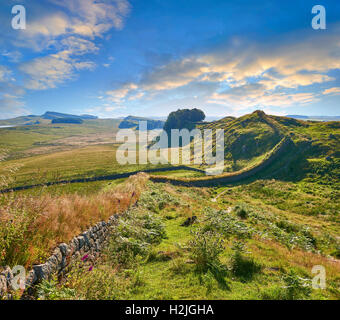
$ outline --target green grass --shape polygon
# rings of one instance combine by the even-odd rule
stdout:
[[[110,256],[105,256],[97,262],[92,273],[80,271],[70,275],[66,286],[55,285],[55,290],[75,290],[75,297],[83,299],[246,299],[340,299],[337,289],[340,283],[339,266],[321,254],[329,249],[323,247],[321,240],[332,231],[331,225],[325,224],[320,230],[318,217],[302,215],[296,215],[288,210],[282,211],[257,202],[256,197],[252,199],[252,192],[245,189],[247,203],[240,204],[247,214],[239,215],[239,208],[232,212],[226,209],[240,203],[235,194],[229,192],[215,203],[211,203],[212,196],[226,189],[196,189],[149,183],[148,189],[144,191],[135,210],[148,210],[155,218],[161,219],[166,237],[148,247],[148,253],[134,256],[134,263],[129,265],[108,263]],[[224,240],[224,248],[217,262],[207,269],[201,269],[195,264],[189,245],[194,237],[194,232],[203,229],[214,230],[219,233],[229,230],[228,234],[221,236]],[[318,264],[325,266],[327,277],[327,290],[305,289],[300,279],[307,279],[309,284],[312,277],[311,267]],[[307,223],[311,226],[309,232],[317,240],[315,249],[303,245],[304,228]],[[207,214],[211,209],[213,219],[220,209],[227,210],[223,215],[227,220],[221,224],[210,224]],[[241,238],[238,229],[243,224],[253,230],[250,237]],[[198,222],[188,227],[180,226],[184,221],[194,214],[198,216]],[[292,246],[285,243],[284,238],[291,236],[301,238],[302,242]],[[245,248],[235,252],[235,239],[245,244]],[[333,230],[339,233],[338,223]],[[162,202],[166,204],[159,206],[154,205]],[[130,233],[131,242],[135,237]],[[97,290],[86,290],[90,287]],[[131,224],[135,225],[132,217]]]
[[[79,137],[96,134],[110,133],[115,134],[117,131],[120,120],[111,119],[107,120],[86,120],[82,125],[72,124],[46,124],[26,126],[22,126],[7,128],[0,128],[0,149],[5,149],[9,151],[11,158],[20,158],[26,155],[24,151],[32,150],[38,147],[50,147],[56,146],[55,141],[65,138],[71,137],[75,137],[75,139],[79,139]],[[57,145],[62,145],[62,143],[58,143]]]
[[[117,145],[95,145],[71,150],[58,152],[30,157],[17,160],[11,160],[0,163],[0,174],[6,174],[7,168],[11,166],[19,166],[19,170],[15,173],[15,180],[10,187],[17,186],[35,184],[40,184],[48,182],[56,182],[62,180],[69,180],[79,178],[86,178],[130,172],[151,168],[151,165],[121,165],[117,162],[116,157]]]
[[[121,246],[121,253],[132,259],[130,264],[123,264],[115,251],[107,252],[97,262],[92,273],[75,268],[67,284],[43,283],[40,293],[48,299],[77,298],[86,299],[289,299],[339,299],[340,272],[339,265],[340,251],[339,203],[340,193],[340,163],[339,122],[307,122],[281,117],[269,116],[257,112],[237,119],[228,117],[214,123],[201,125],[201,128],[225,128],[226,164],[225,171],[231,172],[244,169],[261,162],[283,136],[289,136],[295,144],[270,166],[251,178],[237,183],[209,188],[189,188],[149,182],[132,214],[123,221],[131,230],[136,226],[140,227],[138,234],[127,232],[129,241],[146,244],[147,251],[137,251],[131,256],[131,246]],[[0,163],[0,176],[7,173],[8,168],[19,166],[11,186],[16,186],[106,175],[143,170],[155,166],[147,165],[119,165],[116,160],[117,145],[112,140],[118,123],[111,120],[90,120],[81,125],[43,125],[0,129],[0,148],[9,149],[9,159]],[[38,197],[42,195],[60,196],[70,194],[93,195],[121,183],[124,179],[57,185],[22,191],[14,194]],[[220,233],[225,247],[211,267],[198,268],[189,245],[198,231]],[[300,278],[311,279],[311,269],[314,265],[325,265],[327,277],[327,290],[304,291]],[[160,221],[164,228],[165,236],[153,243],[140,236],[148,233],[136,217],[141,212],[149,216],[152,221]],[[180,179],[185,178],[193,179],[201,177],[202,173],[186,170],[152,173]],[[181,226],[186,219],[195,215],[198,222],[188,227]],[[240,241],[246,247],[238,252],[235,248]],[[76,144],[83,139],[84,144]]]

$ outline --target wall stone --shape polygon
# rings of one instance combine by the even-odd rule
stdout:
[[[45,279],[47,279],[56,274],[61,275],[68,271],[73,262],[78,261],[85,255],[87,254],[91,260],[96,259],[107,243],[112,227],[117,222],[118,215],[112,215],[107,222],[102,221],[72,239],[68,244],[64,243],[59,244],[54,250],[52,254],[45,263],[33,266],[32,270],[27,273],[25,284],[26,284],[26,290]],[[3,297],[6,293],[10,291],[13,276],[11,268],[7,267],[2,271],[0,273],[0,297]]]

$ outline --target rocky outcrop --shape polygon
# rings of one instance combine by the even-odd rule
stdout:
[[[26,277],[25,286],[27,290],[44,279],[49,279],[53,274],[62,275],[68,271],[73,262],[80,261],[83,256],[92,261],[96,259],[106,244],[112,228],[116,221],[118,216],[114,214],[107,222],[103,221],[98,223],[81,234],[73,238],[68,244],[64,243],[59,244],[45,263],[33,266],[33,269],[29,271]],[[0,297],[2,297],[10,290],[13,277],[10,267],[6,267],[0,274]]]

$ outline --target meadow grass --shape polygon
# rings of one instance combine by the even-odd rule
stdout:
[[[94,193],[82,195],[77,193],[66,193],[58,195],[49,193],[42,193],[37,196],[30,194],[7,194],[1,195],[0,220],[0,264],[13,266],[19,264],[29,267],[33,264],[43,262],[58,243],[70,241],[73,237],[100,221],[105,221],[114,214],[123,212],[137,201],[147,179],[146,175],[141,174],[130,178],[118,186],[107,185],[103,190]]]
[[[296,214],[289,211],[271,210],[267,205],[249,201],[245,203],[231,197],[225,203],[226,195],[214,203],[210,200],[220,190],[204,188],[200,189],[171,186],[167,184],[156,184],[148,182],[148,188],[144,190],[134,211],[121,226],[125,228],[129,225],[136,226],[136,215],[146,212],[163,225],[164,235],[155,242],[149,242],[142,251],[136,249],[147,239],[142,236],[145,232],[136,233],[130,228],[120,230],[130,230],[125,235],[126,241],[135,245],[127,249],[108,251],[97,262],[91,272],[77,269],[59,284],[55,284],[53,288],[57,293],[66,290],[73,290],[70,298],[85,299],[290,299],[340,299],[338,288],[340,283],[340,262],[324,254],[324,248],[319,247],[319,242],[329,231],[327,225],[322,231],[317,228],[318,217],[301,215],[298,223],[295,218]],[[324,290],[311,289],[312,269],[313,265],[323,265],[326,269],[328,287]],[[277,228],[285,235],[292,235],[303,240],[304,236],[316,237],[315,248],[305,247],[303,241],[292,246],[285,243]],[[221,210],[224,223],[222,227],[210,220]],[[184,221],[194,214],[198,217],[196,223],[187,227],[181,226]],[[247,237],[242,237],[242,223],[254,231]],[[305,222],[314,221],[308,233],[304,233]],[[113,245],[117,248],[117,237],[113,236]],[[216,245],[216,241],[223,242],[223,246]],[[127,254],[134,247],[132,256]],[[240,208],[247,212],[240,214]],[[247,196],[251,199],[251,191]],[[126,258],[120,260],[119,255]]]

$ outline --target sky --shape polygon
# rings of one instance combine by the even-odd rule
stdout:
[[[230,0],[1,0],[0,7],[0,119],[31,114],[43,114],[46,110],[76,114],[92,114],[104,118],[122,117],[127,115],[150,116],[166,116],[169,112],[182,108],[200,108],[210,117],[239,116],[260,109],[269,114],[282,115],[291,114],[340,116],[340,0],[319,1],[299,0],[272,1]],[[19,4],[26,8],[26,29],[13,29],[12,20],[15,15],[11,13],[12,7]],[[313,16],[312,9],[314,5],[323,5],[326,11],[326,29],[312,29]]]

